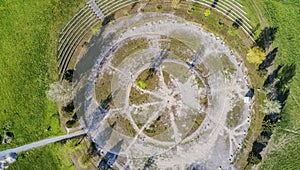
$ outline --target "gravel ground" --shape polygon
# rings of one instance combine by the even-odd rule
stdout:
[[[182,169],[194,166],[209,169],[216,169],[220,167],[224,169],[234,169],[233,161],[240,147],[249,126],[250,110],[250,104],[244,104],[238,120],[238,125],[234,128],[229,128],[226,123],[228,111],[229,113],[237,102],[242,100],[248,89],[243,67],[236,61],[241,59],[236,55],[217,37],[205,31],[194,23],[191,23],[170,14],[145,13],[136,15],[132,17],[124,17],[110,24],[96,37],[88,44],[89,48],[77,65],[76,72],[78,76],[76,80],[82,87],[77,96],[77,105],[81,108],[78,113],[83,115],[82,122],[89,130],[88,134],[98,145],[102,147],[104,152],[108,151],[127,158],[127,162],[116,161],[115,165],[119,168],[128,166],[132,169],[142,168],[149,157],[155,156],[155,166],[161,169],[175,168]],[[189,61],[179,60],[171,51],[158,67],[159,86],[153,91],[142,89],[134,83],[139,74],[150,67],[153,58],[159,56],[162,50],[160,39],[161,35],[181,41],[187,47],[196,51],[202,50],[202,54]],[[116,108],[106,111],[99,109],[99,102],[95,99],[94,88],[95,80],[105,71],[111,71],[113,76],[111,87],[112,92],[118,91],[113,100]],[[113,54],[114,50],[120,46],[124,40],[140,38],[145,36],[149,41],[150,47],[131,54],[118,66],[112,66]],[[115,130],[109,130],[104,139],[103,135],[111,127],[106,120],[116,112],[123,114],[130,122],[136,133],[135,137],[126,136]],[[155,137],[149,137],[144,132],[165,108],[171,109],[176,108],[169,115],[170,129]],[[147,94],[158,100],[153,103],[140,105],[132,105],[129,101],[129,96],[132,88],[137,89],[140,93]],[[201,74],[189,66],[187,61],[194,65],[204,64],[208,71],[208,75],[200,75],[207,80],[206,88],[195,86],[195,77]],[[197,130],[189,136],[184,137],[185,133],[191,128],[195,114],[205,110],[205,118]],[[145,113],[145,124],[139,128],[133,118],[137,108],[142,108]],[[228,75],[220,58],[225,56],[234,67],[234,71]],[[208,99],[208,106],[204,109],[199,102],[199,91],[204,91]],[[164,82],[162,71],[168,72],[171,76],[172,88]],[[110,149],[122,141],[121,150],[115,151]],[[148,114],[151,105],[155,105],[155,109]],[[186,122],[181,124],[175,122]]]

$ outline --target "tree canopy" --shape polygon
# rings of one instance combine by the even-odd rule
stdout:
[[[251,48],[248,52],[246,56],[246,58],[249,63],[260,64],[266,59],[266,57],[265,52],[261,48],[256,46],[256,47]]]
[[[282,107],[280,102],[276,100],[272,101],[274,100],[269,100],[265,99],[264,102],[264,106],[262,110],[264,113],[268,115],[269,114],[276,113],[280,113],[281,111],[281,107]]]

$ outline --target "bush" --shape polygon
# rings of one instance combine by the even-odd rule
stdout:
[[[76,122],[75,120],[71,119],[72,120],[68,120],[66,123],[66,127],[68,128],[72,128]]]
[[[145,81],[141,80],[137,80],[136,83],[136,85],[143,89],[146,89],[147,87],[147,85]]]
[[[250,164],[254,165],[260,163],[262,158],[261,157],[260,155],[256,156],[252,151],[249,155],[247,162],[248,160],[248,164]]]
[[[162,5],[158,5],[155,7],[159,10],[162,9]]]
[[[208,17],[211,13],[210,9],[206,9],[204,14],[206,18],[207,17]]]

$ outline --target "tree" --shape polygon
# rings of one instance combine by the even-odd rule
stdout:
[[[248,52],[246,56],[246,58],[249,63],[260,64],[266,59],[266,57],[265,53],[261,48],[256,46],[256,47],[251,48]]]
[[[63,102],[68,103],[72,100],[74,93],[73,95],[73,90],[72,86],[68,83],[58,82],[54,82],[54,83],[50,85],[50,89],[51,90],[47,91],[47,95],[52,101],[57,102]]]
[[[256,155],[251,151],[249,154],[247,161],[248,161],[248,164],[253,165],[255,165],[261,162],[261,158],[262,159],[260,155]]]
[[[269,114],[276,113],[280,113],[281,111],[281,109],[282,107],[280,102],[276,100],[271,100],[265,99],[264,102],[264,106],[262,110],[264,113],[268,115]]]
[[[66,123],[66,127],[68,128],[71,128],[75,125],[76,121],[77,120],[70,119],[72,120],[68,120]]]
[[[65,72],[63,76],[63,79],[67,80],[68,82],[72,82],[73,77],[74,73],[74,69],[72,69],[65,71]]]

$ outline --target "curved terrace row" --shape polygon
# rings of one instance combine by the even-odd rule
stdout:
[[[62,34],[60,40],[59,39],[60,44],[58,48],[58,55],[59,65],[58,63],[59,70],[59,74],[63,74],[66,69],[70,60],[76,49],[82,40],[89,31],[105,17],[117,11],[118,10],[138,1],[133,0],[115,1],[104,1],[100,2],[100,0],[96,1],[91,0],[87,3],[85,7],[78,12],[67,24],[63,29],[61,33]]]
[[[59,74],[61,75],[65,72],[72,57],[78,46],[87,33],[97,24],[99,24],[102,19],[111,14],[129,5],[139,2],[141,1],[136,0],[120,0],[122,1],[114,0],[92,0],[87,2],[86,6],[77,13],[66,25],[63,29],[61,33],[60,44],[58,48],[58,58],[59,62],[58,66],[59,70]],[[218,12],[222,14],[231,20],[236,24],[253,40],[252,26],[248,23],[250,22],[246,15],[247,14],[242,8],[242,6],[239,2],[231,0],[225,0],[221,1],[215,0],[191,0],[191,1],[210,8],[214,9]]]
[[[250,22],[246,15],[247,13],[242,9],[242,5],[236,1],[228,0],[224,0],[220,1],[216,0],[193,0],[191,1],[205,6],[216,10],[218,12],[222,14],[228,18],[241,27],[246,34],[254,41],[253,36],[252,27],[249,22]]]

